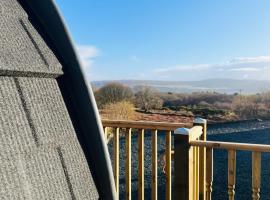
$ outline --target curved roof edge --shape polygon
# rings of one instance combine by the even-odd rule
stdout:
[[[38,19],[43,28],[46,32],[53,44],[56,52],[59,57],[60,61],[63,66],[64,76],[68,76],[68,80],[70,82],[68,90],[72,100],[76,106],[76,110],[79,114],[79,125],[83,135],[83,139],[87,145],[84,148],[85,154],[89,154],[88,157],[92,160],[88,161],[90,167],[97,188],[101,199],[108,199],[112,200],[116,199],[116,194],[112,169],[108,149],[104,139],[102,126],[92,90],[83,72],[82,66],[79,58],[77,55],[73,42],[62,17],[54,1],[55,0],[44,0],[40,1],[34,0],[23,0],[31,10]]]

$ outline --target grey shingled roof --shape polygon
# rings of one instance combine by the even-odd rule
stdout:
[[[85,149],[95,146],[88,147],[87,143],[83,144],[84,152],[77,137],[82,138],[81,127],[77,125],[71,110],[75,110],[66,98],[69,97],[62,82],[68,81],[64,66],[55,55],[57,53],[49,47],[48,42],[42,35],[36,25],[32,23],[27,9],[20,3],[16,0],[0,0],[0,7],[0,86],[0,199],[18,200],[23,199],[91,199],[98,199],[100,195],[95,186],[99,176],[90,172],[89,165],[89,155]],[[92,177],[96,177],[95,183]]]

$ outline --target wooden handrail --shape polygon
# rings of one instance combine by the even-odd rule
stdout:
[[[180,127],[192,128],[192,123],[175,123],[159,122],[141,121],[135,121],[117,120],[102,120],[102,123],[104,127],[121,128],[128,128],[139,129],[158,130],[168,130],[172,131]]]
[[[207,124],[205,120],[200,120],[193,124],[187,123],[174,123],[156,122],[134,121],[112,120],[103,120],[104,133],[106,139],[113,138],[114,156],[114,161],[113,163],[114,175],[117,195],[119,199],[119,149],[120,131],[125,138],[126,151],[125,155],[126,185],[126,199],[131,200],[131,147],[131,139],[133,134],[137,135],[138,139],[138,199],[144,200],[144,130],[151,130],[151,150],[152,154],[151,159],[152,167],[151,200],[157,200],[158,188],[157,167],[158,163],[157,156],[158,148],[157,143],[159,130],[166,135],[164,160],[166,161],[165,173],[166,177],[166,200],[171,200],[172,191],[171,168],[172,152],[175,152],[174,159],[175,170],[174,181],[175,188],[174,195],[176,199],[201,200],[211,200],[213,176],[213,149],[224,149],[228,151],[228,196],[230,200],[234,199],[235,192],[236,172],[236,155],[237,151],[252,151],[252,200],[258,200],[260,197],[261,168],[261,153],[266,152],[270,153],[270,145],[211,141],[206,141],[206,128]],[[171,149],[172,132],[174,132],[174,150]]]
[[[126,199],[131,200],[131,157],[132,159],[131,152],[131,139],[132,135],[137,135],[138,139],[138,199],[144,200],[144,130],[151,130],[152,162],[152,180],[151,187],[152,185],[151,198],[153,200],[157,200],[158,188],[158,180],[157,176],[158,162],[157,156],[158,150],[157,142],[158,138],[158,133],[165,133],[166,137],[165,154],[166,168],[165,166],[166,184],[166,200],[171,200],[172,191],[171,160],[172,149],[171,148],[172,132],[176,129],[182,127],[191,128],[193,124],[189,123],[175,123],[157,122],[135,121],[113,120],[103,120],[102,122],[104,129],[105,138],[109,143],[109,138],[114,138],[113,142],[114,146],[114,166],[113,166],[117,196],[119,199],[119,146],[120,132],[125,138],[126,151],[125,164],[125,169]],[[201,136],[202,132],[202,128],[198,126],[191,129],[192,139],[196,138]],[[199,155],[199,147],[198,149],[197,158]]]
[[[152,159],[151,157],[152,168],[151,199],[157,200],[158,188],[157,167],[158,163],[157,156],[158,149],[157,145],[158,133],[165,133],[165,152],[164,159],[166,162],[165,172],[166,178],[166,200],[171,200],[172,192],[171,168],[172,152],[175,152],[174,158],[175,170],[174,182],[175,186],[175,190],[174,194],[176,198],[192,200],[211,200],[213,176],[213,149],[224,149],[228,151],[228,196],[230,200],[234,200],[236,176],[236,152],[240,150],[252,152],[252,200],[258,200],[260,197],[261,166],[261,152],[270,152],[270,145],[241,143],[214,141],[206,141],[206,121],[200,120],[196,123],[192,124],[188,123],[174,123],[156,122],[134,121],[112,120],[103,120],[104,133],[106,139],[113,137],[114,156],[114,161],[113,165],[116,189],[118,198],[119,198],[119,149],[120,131],[125,138],[126,152],[125,165],[126,175],[125,179],[126,189],[126,199],[131,200],[131,147],[131,141],[132,135],[137,135],[138,139],[138,199],[144,200],[144,130],[151,130]],[[175,150],[171,149],[172,132],[175,133],[174,138]]]
[[[236,170],[236,159],[237,151],[252,151],[252,200],[260,200],[261,172],[261,153],[270,153],[270,145],[258,144],[211,141],[206,141],[206,121],[202,120],[198,120],[191,129],[181,128],[174,131],[174,150],[175,154],[174,159],[175,170],[174,179],[175,188],[174,193],[174,199],[193,200],[211,200],[213,177],[213,149],[220,149],[227,150],[228,156],[228,200],[234,200],[235,196]]]
[[[207,175],[206,182],[206,188],[207,192],[206,199],[211,200],[212,182],[212,175],[213,173],[212,168],[213,164],[212,151],[214,148],[219,149],[224,149],[228,151],[228,194],[229,200],[234,200],[235,191],[236,167],[236,151],[252,151],[252,200],[260,200],[260,193],[261,171],[261,154],[262,152],[266,153],[270,153],[270,145],[257,144],[239,143],[228,142],[212,141],[204,141],[194,140],[189,142],[192,148],[197,147],[202,147],[207,148],[207,168],[210,171],[205,174]]]
[[[255,144],[243,143],[224,142],[216,141],[207,141],[193,140],[195,141],[191,141],[188,143],[192,146],[198,146],[203,147],[220,149],[235,150],[251,151],[262,152],[270,152],[270,145]]]

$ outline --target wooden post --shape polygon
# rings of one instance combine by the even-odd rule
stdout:
[[[200,147],[199,157],[199,199],[202,200],[206,200],[206,148],[204,147]],[[200,136],[200,140],[205,141],[206,141],[207,137],[207,121],[204,119],[200,118],[196,118],[194,121],[194,126],[202,126],[203,130],[203,133],[201,137]]]
[[[194,168],[193,163],[194,162],[193,153],[194,148],[189,145],[189,130],[191,129],[182,128],[178,128],[180,129],[176,129],[174,136],[174,146],[175,150],[174,161],[174,199],[189,200],[194,200],[193,197],[194,193],[193,188],[194,184],[193,183],[193,172]]]
[[[157,130],[152,130],[152,161],[152,177],[151,194],[151,200],[157,200],[157,161],[158,163],[157,154]]]
[[[138,199],[140,200],[144,200],[144,129],[142,129],[139,131],[138,140],[138,148],[139,146],[138,153]]]

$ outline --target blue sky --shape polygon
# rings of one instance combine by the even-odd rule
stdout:
[[[146,79],[151,80],[197,80],[213,78],[259,79],[270,80],[270,0],[241,0],[211,1],[173,0],[169,1],[155,0],[113,0],[72,0],[56,0],[75,41],[85,69],[90,80]]]

